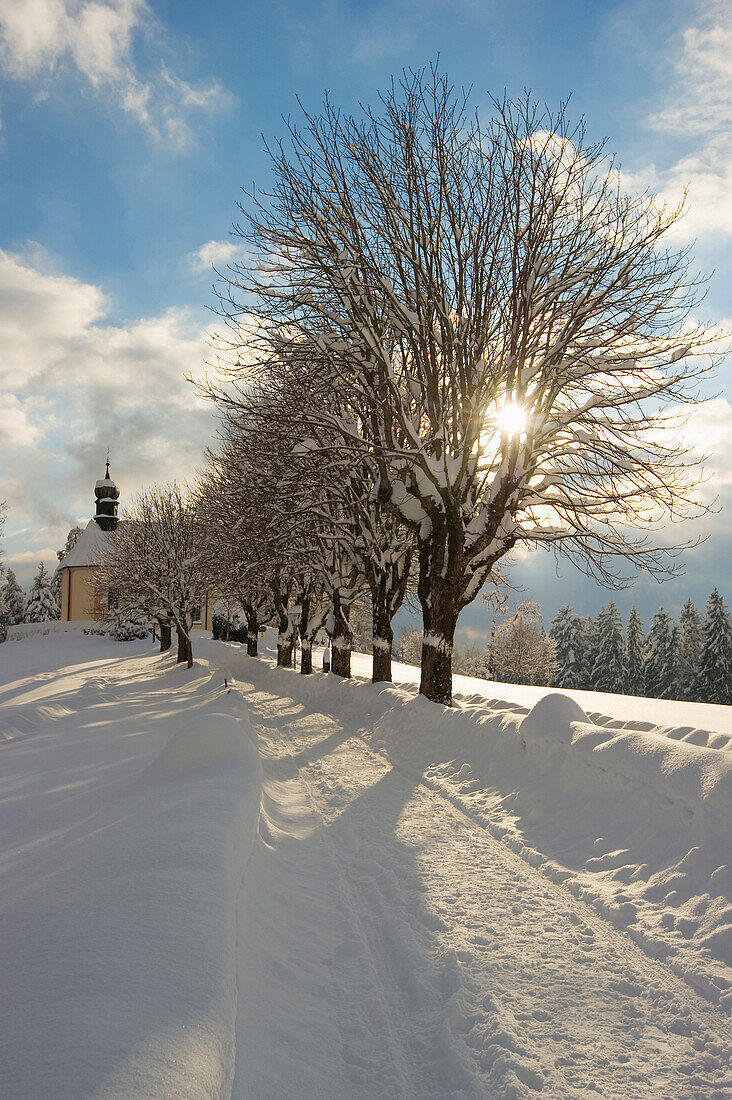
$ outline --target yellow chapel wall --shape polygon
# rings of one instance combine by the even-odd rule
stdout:
[[[104,618],[104,612],[98,598],[95,580],[96,567],[92,566],[78,566],[61,569],[61,621],[78,621],[99,620]],[[204,599],[201,609],[201,620],[193,625],[197,629],[212,630],[213,609],[217,596],[209,593]],[[69,608],[69,591],[71,599]]]
[[[62,619],[68,621],[74,621],[98,619],[102,618],[101,609],[98,602],[95,586],[95,567],[80,566],[76,567],[68,567],[62,571]]]
[[[69,621],[69,608],[68,604],[69,590],[69,570],[65,569],[61,571],[61,598],[60,621]]]
[[[204,597],[201,608],[201,619],[193,624],[193,629],[200,629],[212,631],[213,608],[217,598],[216,594],[210,593]]]

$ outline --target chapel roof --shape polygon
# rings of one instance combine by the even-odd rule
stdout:
[[[99,565],[103,551],[108,547],[112,532],[103,530],[92,518],[88,523],[78,540],[69,552],[59,563],[59,569],[70,567],[89,566]]]

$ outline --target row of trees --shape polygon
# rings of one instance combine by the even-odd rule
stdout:
[[[492,121],[484,125],[437,70],[406,74],[358,118],[344,115],[327,100],[321,115],[306,114],[272,150],[273,191],[243,203],[236,231],[254,262],[233,264],[221,277],[219,307],[225,325],[216,340],[225,379],[206,388],[222,412],[222,429],[198,497],[225,593],[234,590],[256,620],[264,600],[274,601],[284,654],[296,623],[305,647],[323,624],[331,633],[334,670],[347,675],[352,634],[348,617],[355,600],[366,594],[372,603],[376,679],[388,677],[393,618],[413,575],[423,618],[420,691],[433,701],[450,702],[454,634],[460,612],[487,586],[501,587],[500,564],[515,546],[552,545],[604,580],[614,580],[628,561],[659,575],[670,565],[650,535],[670,512],[676,518],[699,510],[697,470],[667,405],[692,398],[690,383],[708,368],[709,335],[689,318],[698,296],[685,253],[668,249],[664,239],[681,212],[624,192],[602,145],[587,141],[583,125],[571,126],[562,108],[552,117],[530,99],[495,101]]]
[[[637,609],[631,609],[625,633],[617,607],[611,601],[595,618],[581,619],[569,605],[561,608],[552,624],[551,635],[555,643],[558,671],[553,683],[560,688],[582,688],[647,696],[732,704],[732,619],[716,587],[709,596],[703,619],[690,599],[686,601],[676,623],[662,607],[654,614],[646,636]]]

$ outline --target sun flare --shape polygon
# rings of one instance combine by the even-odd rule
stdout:
[[[525,430],[526,422],[526,414],[524,409],[515,403],[511,403],[504,406],[497,416],[497,424],[501,432],[505,433],[510,436],[518,434]]]

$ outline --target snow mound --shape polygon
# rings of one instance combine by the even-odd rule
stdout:
[[[521,733],[524,737],[528,736],[534,739],[548,738],[560,741],[568,741],[571,736],[572,723],[590,724],[590,720],[579,704],[568,696],[561,693],[555,692],[545,696],[537,702],[529,713],[523,720],[520,727]]]
[[[224,713],[210,713],[205,716],[205,722],[198,718],[187,724],[169,740],[147,772],[147,779],[157,782],[163,782],[203,773],[214,769],[247,768],[257,771],[258,755],[256,735],[245,711],[242,716]]]
[[[64,621],[58,620],[48,620],[36,623],[21,623],[9,627],[7,636],[9,641],[19,641],[28,639],[33,637],[64,634],[83,635],[93,628],[100,630],[104,624],[93,620]]]
[[[607,739],[607,730],[605,740],[592,747],[601,753],[608,753],[606,763],[611,765],[616,774],[627,779],[644,781],[668,798],[676,797],[686,803],[692,812],[698,810],[700,801],[718,804],[719,808],[728,812],[732,804],[732,754],[687,741],[673,741],[657,733],[620,732]],[[574,743],[579,745],[583,739],[579,735]]]
[[[230,1095],[235,1063],[236,981],[236,902],[257,835],[263,786],[258,751],[241,693],[228,691],[204,661],[168,676],[169,659],[140,646],[69,636],[31,639],[4,652],[0,667],[0,834],[4,838],[0,871],[0,916],[4,949],[0,954],[0,985],[7,1010],[2,1016],[2,1095],[22,1100],[48,1096],[164,1100],[168,1097],[224,1098]]]

